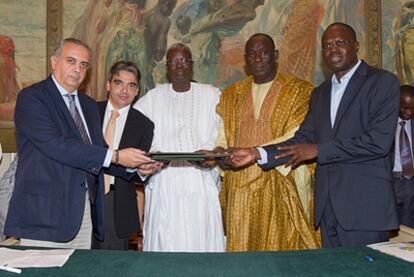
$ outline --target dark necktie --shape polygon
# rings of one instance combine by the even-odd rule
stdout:
[[[70,113],[73,118],[78,129],[82,139],[84,143],[89,144],[91,144],[91,142],[88,135],[84,124],[77,108],[75,104],[75,95],[67,94],[66,96],[68,97],[69,101],[69,109]],[[88,173],[86,175],[88,191],[90,200],[92,204],[94,204],[96,196],[97,191],[97,187],[96,176]]]
[[[413,162],[410,143],[408,136],[405,130],[405,127],[406,121],[400,121],[401,128],[400,135],[400,142],[399,140],[400,146],[400,156],[402,168],[402,173],[404,178],[409,179],[413,177],[414,173]]]
[[[69,110],[71,114],[80,133],[82,139],[85,143],[90,144],[92,144],[91,143],[84,125],[78,110],[75,104],[75,95],[73,95],[67,94],[69,101]]]

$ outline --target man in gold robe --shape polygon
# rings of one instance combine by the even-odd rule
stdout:
[[[239,170],[231,170],[230,158],[219,163],[225,169],[220,198],[222,205],[227,241],[227,251],[285,250],[317,248],[321,245],[319,235],[312,225],[313,201],[313,165],[303,165],[294,169],[281,167],[264,172],[256,163]],[[304,118],[307,111],[309,97],[313,88],[311,84],[288,75],[283,75],[277,72],[277,63],[278,53],[270,36],[262,33],[251,36],[245,46],[245,58],[248,69],[252,75],[231,85],[223,91],[217,110],[223,121],[218,135],[216,152],[224,152],[226,148],[239,147],[253,147],[283,141],[292,136]]]

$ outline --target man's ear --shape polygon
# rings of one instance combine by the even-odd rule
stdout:
[[[277,62],[279,57],[279,52],[280,51],[276,50],[274,52],[275,57],[275,61]]]
[[[51,65],[52,71],[54,71],[57,63],[58,61],[58,57],[54,56],[52,56],[51,59]]]
[[[109,79],[106,83],[106,89],[109,95],[110,87],[110,82]]]

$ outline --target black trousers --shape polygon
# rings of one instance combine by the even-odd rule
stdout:
[[[333,209],[329,196],[327,202],[324,212],[322,216],[320,225],[321,229],[321,233],[322,245],[325,248],[346,247],[361,246],[365,246],[369,244],[381,242],[388,240],[388,231],[377,231],[355,230],[345,230],[338,222]]]
[[[105,219],[105,237],[103,242],[98,241],[93,236],[92,240],[92,244],[91,248],[94,249],[118,250],[128,250],[128,238],[119,238],[115,232],[114,217],[114,191],[110,190],[104,197]]]
[[[414,178],[408,180],[404,178],[400,177],[401,178],[394,178],[394,187],[397,205],[397,211],[399,220],[401,224],[414,228]]]

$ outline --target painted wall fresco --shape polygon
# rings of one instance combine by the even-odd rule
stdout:
[[[325,71],[320,61],[319,47],[321,35],[325,27],[335,21],[351,22],[357,31],[361,42],[364,42],[364,16],[363,1],[353,0],[194,0],[127,1],[123,0],[106,0],[72,1],[66,0],[64,4],[64,36],[74,36],[84,40],[92,47],[94,59],[90,76],[86,87],[89,93],[99,100],[105,99],[106,95],[104,84],[106,73],[113,62],[119,59],[131,59],[138,64],[143,74],[141,87],[144,91],[154,87],[154,83],[165,82],[165,52],[168,46],[177,42],[188,44],[192,50],[194,63],[194,79],[200,82],[211,83],[222,88],[245,76],[243,50],[245,42],[250,35],[256,32],[265,32],[273,37],[280,52],[279,71],[292,74],[316,84],[321,82],[325,77]],[[365,54],[363,45],[360,53]]]
[[[383,67],[397,74],[402,84],[407,84],[414,85],[414,1],[410,0],[395,0],[393,1],[382,1],[382,5],[383,51]]]
[[[146,0],[63,0],[63,37],[75,36],[89,44],[93,50],[93,60],[90,75],[85,86],[89,94],[99,101],[107,97],[104,86],[107,71],[112,63],[119,59],[127,59],[135,61],[142,71],[142,90],[146,91],[159,82],[165,82],[165,52],[168,46],[177,42],[187,43],[192,50],[195,70],[194,79],[200,82],[212,83],[222,88],[245,76],[244,61],[244,43],[250,35],[256,32],[265,32],[272,36],[280,53],[279,70],[283,72],[293,74],[316,85],[325,79],[327,73],[321,63],[319,47],[321,36],[325,27],[335,21],[347,22],[355,28],[362,45],[361,50],[361,58],[365,57],[364,42],[364,1],[352,0]],[[15,96],[20,88],[44,78],[46,73],[46,0],[1,0],[0,5],[0,77],[8,79],[0,83],[0,122],[12,119]],[[4,92],[4,83],[15,87]]]
[[[12,125],[13,114],[15,101],[18,91],[23,87],[33,83],[45,77],[46,73],[46,5],[46,0],[2,0],[0,3],[0,127],[6,127]]]

